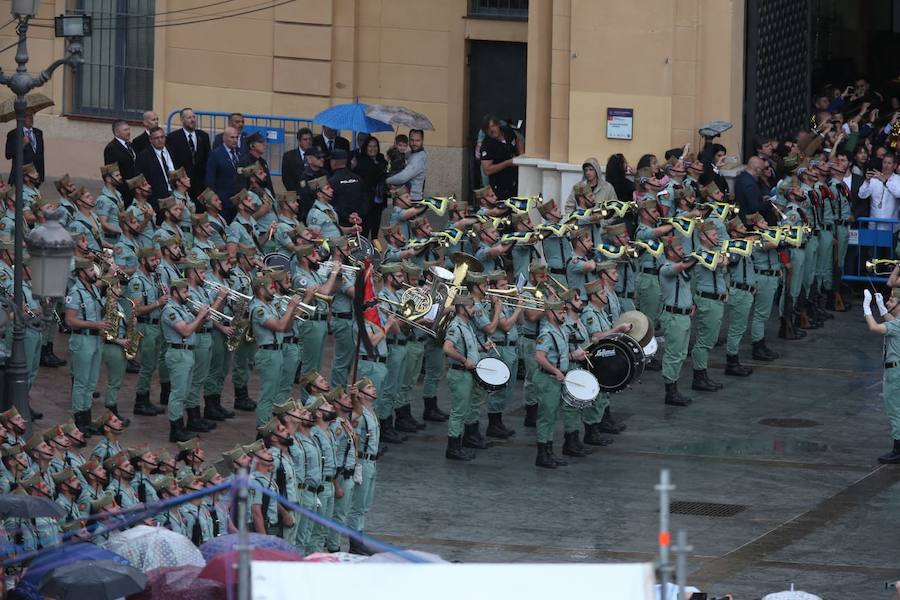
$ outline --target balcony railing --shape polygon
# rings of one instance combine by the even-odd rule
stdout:
[[[469,5],[468,16],[475,18],[524,21],[528,19],[528,0],[469,0]]]

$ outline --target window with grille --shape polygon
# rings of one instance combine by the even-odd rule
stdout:
[[[71,112],[80,115],[132,119],[139,119],[144,111],[151,109],[153,100],[154,16],[156,0],[76,0],[75,12],[93,15],[93,35],[84,39],[84,62],[74,74]]]
[[[528,0],[469,0],[469,9],[468,13],[470,17],[511,20],[528,20]]]

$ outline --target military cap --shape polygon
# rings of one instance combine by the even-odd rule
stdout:
[[[34,472],[30,477],[20,480],[20,485],[24,488],[29,491],[37,486],[41,482],[43,481],[42,474],[39,472]]]
[[[151,483],[156,491],[159,492],[166,490],[172,487],[173,484],[176,483],[175,478],[172,474],[160,474],[152,478]]]
[[[11,446],[0,446],[0,457],[4,457],[15,456],[25,451],[21,444],[16,444]]]
[[[179,240],[174,236],[170,236],[168,237],[159,237],[156,241],[161,248],[166,247],[176,246],[180,245]]]
[[[658,203],[656,199],[652,198],[641,200],[638,204],[641,209],[648,210],[654,210],[658,209]]]
[[[544,303],[544,307],[546,311],[560,311],[565,309],[565,306],[563,302],[556,300],[549,300]]]
[[[627,232],[625,223],[608,224],[604,230],[604,234],[608,237],[612,238],[622,236]]]
[[[252,257],[256,255],[257,251],[256,247],[252,245],[237,244],[236,254],[246,256]]]
[[[36,200],[32,203],[39,209],[40,209],[46,206],[55,204],[56,206],[60,203],[59,199],[52,198],[43,196],[38,196]],[[6,190],[6,193],[9,193],[9,190]]]
[[[317,192],[321,190],[324,190],[326,185],[328,185],[328,179],[325,175],[314,179],[308,180],[307,185],[311,191]]]
[[[78,468],[83,475],[86,476],[101,467],[102,465],[97,458],[92,457],[87,460],[82,464]]]
[[[422,275],[423,269],[417,265],[408,261],[401,261],[401,267],[405,274],[409,277],[413,277],[417,279]]]
[[[208,223],[208,213],[205,212],[192,215],[191,220],[194,227],[205,225]]]
[[[184,177],[187,175],[185,170],[182,166],[177,169],[168,171],[168,180],[173,183]]]
[[[296,402],[292,399],[289,399],[284,402],[273,407],[273,415],[280,416],[289,413],[297,408]]]
[[[570,241],[574,242],[583,239],[589,238],[591,232],[587,227],[583,227],[578,229],[573,230],[569,235]]]
[[[272,281],[271,277],[266,274],[261,274],[256,276],[252,279],[251,284],[252,288],[255,289],[258,287],[265,287],[270,285]]]
[[[60,425],[60,428],[63,434],[68,435],[72,434],[77,428],[73,421],[70,420]]]
[[[0,414],[0,419],[7,422],[17,417],[20,417],[21,415],[18,410],[14,407],[13,407],[1,413]]]
[[[15,249],[15,243],[12,239],[8,238],[0,239],[0,250],[10,251]]]
[[[547,272],[547,264],[535,260],[530,263],[529,268],[529,274],[539,274]]]
[[[70,534],[74,531],[79,531],[85,529],[84,520],[79,518],[67,521],[63,521],[58,524],[61,531],[64,533]],[[71,536],[66,536],[67,538]]]
[[[584,287],[587,294],[595,294],[599,292],[606,287],[602,279],[596,279],[587,282]]]
[[[38,176],[38,171],[33,163],[27,163],[22,168],[23,175],[33,175]]]
[[[156,254],[156,249],[152,247],[139,247],[136,253],[138,259],[142,259],[154,257]]]
[[[701,223],[700,226],[701,231],[706,232],[712,231],[716,231],[716,225],[714,221],[710,220],[706,220]]]
[[[265,448],[265,446],[262,440],[257,440],[252,443],[243,446],[243,449],[247,455],[254,455],[259,452]]]
[[[70,175],[67,173],[61,177],[54,181],[54,185],[59,193],[63,195],[63,188],[68,186],[72,184]],[[105,167],[101,167],[101,176],[106,174],[102,171],[107,167],[103,166]],[[117,166],[115,170],[118,170],[118,166],[116,163],[112,163]]]
[[[477,201],[483,199],[492,188],[489,186],[484,186],[474,190],[474,196]]]
[[[142,173],[132,178],[126,180],[129,189],[133,190],[146,184],[148,182]]]
[[[590,185],[585,181],[581,181],[576,183],[573,187],[572,192],[575,196],[583,196],[587,194],[593,190]]]
[[[313,395],[308,398],[306,404],[304,408],[311,413],[312,413],[322,406],[326,402],[324,397],[321,395]]]
[[[107,492],[100,495],[97,499],[90,502],[90,512],[96,512],[104,508],[111,506],[115,501],[113,494]]]
[[[179,278],[171,281],[170,286],[171,289],[179,289],[184,290],[188,289],[189,285],[188,280],[183,278]]]
[[[280,423],[279,419],[273,418],[263,425],[257,428],[258,433],[263,436],[271,435],[275,433]]]
[[[130,460],[138,458],[146,454],[152,450],[148,446],[142,445],[143,446],[132,447],[126,448],[125,452]]]
[[[182,442],[177,442],[177,447],[180,452],[184,452],[190,450],[195,450],[200,448],[200,442],[199,438],[195,438]]]
[[[301,243],[295,247],[295,254],[299,257],[306,257],[312,254],[316,249],[313,245]]]
[[[94,267],[94,262],[87,258],[77,257],[75,259],[75,269],[90,269]]]
[[[485,274],[477,272],[470,271],[466,273],[465,279],[465,283],[469,285],[479,285],[483,284],[487,282],[487,277]]]
[[[186,489],[200,482],[198,477],[192,473],[186,473],[181,476],[178,480],[179,487]]]
[[[380,271],[382,275],[386,275],[393,274],[401,272],[403,268],[401,263],[397,262],[391,262],[389,263],[383,263],[380,267]]]
[[[330,247],[342,247],[348,245],[348,241],[346,236],[339,236],[335,237],[329,238],[326,240]]]
[[[277,192],[275,199],[279,205],[298,200],[298,195],[296,191],[286,191],[282,192]]]
[[[122,451],[107,458],[103,463],[104,468],[109,472],[118,467],[124,466],[129,460],[128,454],[126,451]]]
[[[280,268],[276,268],[268,268],[265,272],[272,282],[281,281],[290,281],[290,273],[287,271]]]
[[[198,477],[202,483],[208,485],[212,483],[213,479],[219,474],[215,467],[211,466],[205,468]]]
[[[214,197],[217,197],[216,193],[210,188],[206,188],[198,195],[197,200],[206,206],[210,202],[211,202]]]
[[[164,211],[175,207],[178,203],[178,199],[172,196],[167,197],[163,198],[158,201],[159,208]]]
[[[234,205],[239,205],[241,202],[249,197],[249,192],[245,189],[244,188],[229,198],[230,202]]]
[[[46,430],[41,434],[44,441],[48,442],[63,434],[62,425],[56,425]]]
[[[457,294],[453,300],[453,306],[474,306],[474,301],[473,297],[467,294]]]
[[[117,161],[109,164],[101,166],[100,170],[101,178],[102,178],[108,175],[111,175],[117,172],[121,172]],[[69,178],[66,174],[65,178]],[[56,188],[59,189],[59,186]]]
[[[610,260],[606,260],[601,262],[597,264],[597,271],[616,271],[618,268],[618,264],[614,261]]]
[[[568,302],[574,299],[578,294],[577,290],[570,288],[561,292],[559,295],[559,299],[564,302]]]
[[[490,272],[486,274],[487,280],[493,283],[497,282],[503,279],[509,278],[506,272],[498,269]]]
[[[206,251],[206,253],[210,260],[221,261],[227,260],[230,257],[227,251],[213,249]]]
[[[52,474],[51,477],[55,484],[59,485],[76,476],[74,472],[71,468],[67,467],[61,471]]]
[[[313,369],[304,374],[299,380],[299,384],[301,387],[305,387],[310,384],[317,379],[320,375],[317,370]]]
[[[253,176],[257,176],[262,170],[261,164],[254,162],[249,165],[239,168],[238,171],[240,175],[248,178]]]
[[[238,460],[242,457],[247,455],[246,451],[242,445],[238,445],[231,449],[221,453],[224,458],[232,462],[236,462]]]
[[[555,199],[550,199],[550,200],[538,206],[537,209],[540,215],[546,217],[549,212],[557,206]]]

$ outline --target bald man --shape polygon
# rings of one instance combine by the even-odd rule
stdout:
[[[739,174],[735,180],[735,201],[740,208],[740,215],[762,213],[770,224],[776,222],[771,204],[766,198],[767,191],[762,188],[761,176],[766,166],[765,160],[755,156],[750,158],[743,172]]]
[[[149,130],[159,126],[159,117],[154,111],[150,110],[144,112],[142,116],[142,123],[145,130],[142,134],[133,139],[132,144],[134,150],[136,154],[139,154],[150,146],[149,135]]]

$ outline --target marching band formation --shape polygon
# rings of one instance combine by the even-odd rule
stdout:
[[[68,511],[64,521],[21,520],[11,528],[25,549],[45,547],[90,516],[216,484],[240,468],[251,467],[254,481],[309,509],[361,530],[372,501],[381,442],[399,444],[426,426],[413,413],[418,378],[423,374],[422,420],[447,424],[446,458],[465,461],[516,432],[503,421],[520,371],[524,380],[525,427],[536,428],[538,467],[555,468],[567,464],[553,449],[555,424],[562,414],[565,457],[584,457],[625,430],[610,411],[611,398],[648,370],[662,370],[665,404],[684,408],[692,402],[678,387],[694,327],[691,390],[713,394],[725,386],[710,376],[709,363],[728,311],[724,375],[746,377],[753,371],[740,363],[741,342],[749,330],[753,360],[772,361],[779,357],[766,343],[766,325],[774,305],[780,316],[779,338],[795,341],[823,324],[844,301],[833,284],[847,248],[850,203],[840,164],[811,163],[779,182],[772,203],[777,220],[740,212],[716,181],[699,179],[703,166],[677,161],[664,174],[641,168],[635,176],[636,199],[597,201],[588,179],[575,185],[565,214],[557,202],[536,197],[497,198],[490,186],[475,191],[477,211],[447,196],[412,200],[406,188],[393,189],[391,214],[377,241],[362,237],[357,215],[342,223],[331,204],[333,188],[326,177],[310,180],[304,192],[315,197],[306,213],[296,192],[272,193],[265,186],[266,171],[257,163],[240,169],[248,188],[225,200],[208,189],[193,199],[184,169],[169,172],[173,194],[153,205],[150,185],[141,174],[125,182],[134,199],[127,208],[118,189],[123,183],[116,163],[101,167],[104,188],[98,197],[64,177],[55,183],[60,198],[42,197],[34,167],[25,165],[26,225],[59,218],[77,240],[68,295],[58,306],[34,297],[25,281],[29,389],[60,328],[69,334],[73,420],[23,440],[24,420],[13,408],[0,418],[3,490],[52,497]],[[217,495],[153,517],[153,521],[185,533],[198,543],[233,530],[237,519],[246,519],[253,531],[279,534],[307,551],[339,549],[340,537],[257,493],[249,515],[234,515]],[[132,415],[150,418],[165,414],[179,454],[119,446],[118,437],[129,423],[118,397],[126,371],[138,373]],[[254,412],[258,440],[225,452],[220,470],[206,467],[197,433],[211,432],[237,411]],[[12,296],[13,243],[0,239],[0,285]],[[106,369],[105,412],[95,421],[92,413],[101,366]],[[438,387],[445,373],[450,395],[449,414],[438,406]],[[247,389],[255,371],[260,381],[259,398],[252,400]],[[223,384],[230,373],[234,402],[226,407]],[[328,336],[334,336],[331,365],[323,364]],[[230,224],[223,216],[223,199],[237,210]],[[101,438],[89,456],[81,454],[92,434]],[[871,266],[899,273],[895,262],[874,261]],[[2,235],[14,233],[7,211]],[[158,379],[158,405],[150,396]],[[900,461],[900,429],[894,451]]]

